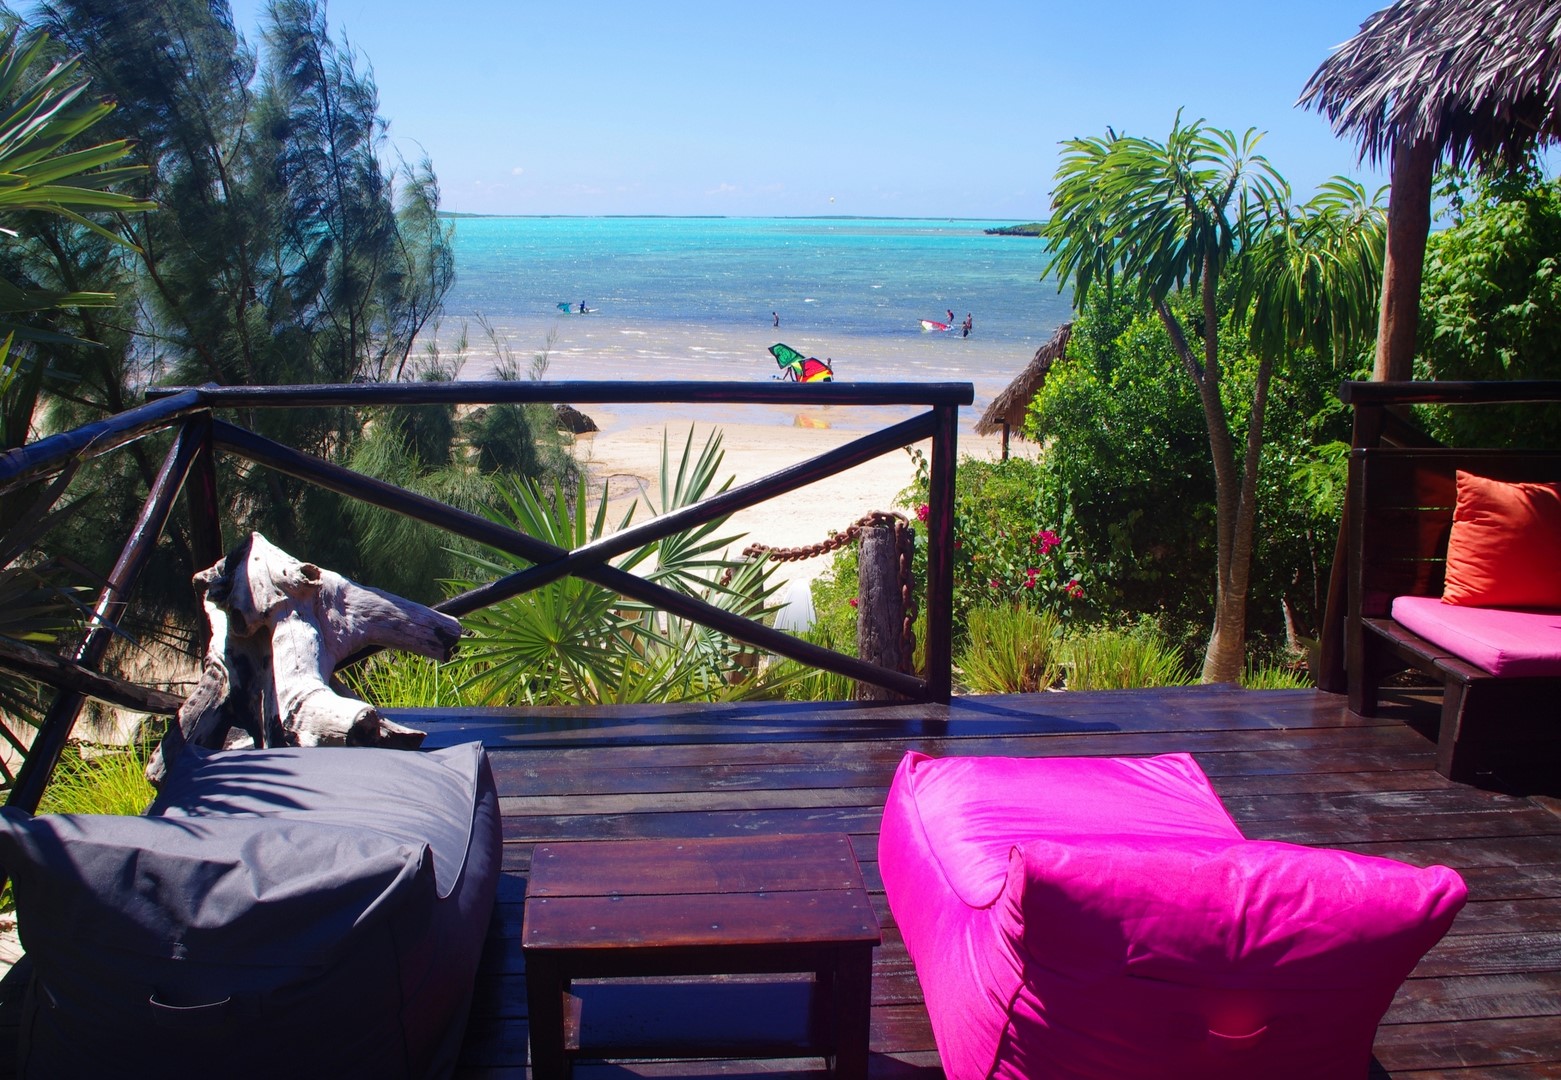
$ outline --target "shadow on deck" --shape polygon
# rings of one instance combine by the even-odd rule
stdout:
[[[1245,692],[1228,686],[1168,690],[962,698],[949,705],[758,704],[710,707],[643,706],[449,715],[397,712],[430,731],[429,746],[481,739],[492,753],[504,816],[505,874],[463,1056],[462,1077],[502,1080],[526,1076],[527,1014],[520,932],[531,847],[541,841],[838,832],[850,835],[885,932],[874,962],[870,1075],[875,1079],[942,1076],[915,974],[883,900],[876,848],[883,803],[894,768],[907,748],[935,755],[1139,755],[1181,751],[1193,753],[1249,837],[1328,846],[1457,869],[1469,883],[1470,903],[1400,992],[1377,1035],[1375,1076],[1561,1076],[1561,799],[1561,771],[1552,762],[1536,787],[1493,777],[1491,790],[1451,783],[1434,771],[1434,743],[1415,725],[1435,724],[1436,704],[1402,694],[1370,720],[1348,713],[1342,696],[1310,691]],[[801,1075],[823,1069],[819,1058],[783,1063],[745,1059],[740,1054],[693,1061],[581,1062],[576,1076]],[[701,1035],[723,1032],[728,1019],[779,1016],[754,989],[726,986],[716,999],[687,1005],[677,993],[658,993],[656,1025],[685,1025]]]

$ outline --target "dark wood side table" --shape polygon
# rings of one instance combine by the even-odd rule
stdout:
[[[538,844],[533,851],[522,929],[529,1006],[532,1074],[535,1080],[569,1077],[574,1057],[580,1055],[578,999],[570,994],[571,980],[812,972],[815,978],[811,1054],[822,1054],[838,1077],[862,1080],[867,1076],[872,951],[882,936],[848,838],[841,834]]]

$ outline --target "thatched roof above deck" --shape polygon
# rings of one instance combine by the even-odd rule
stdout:
[[[1391,160],[1394,143],[1430,140],[1443,160],[1459,162],[1493,158],[1515,161],[1532,146],[1561,138],[1561,4],[1553,0],[1400,0],[1375,14],[1312,75],[1298,102],[1327,116],[1337,134],[1357,140],[1362,158],[1378,163]]]
[[[973,428],[978,435],[989,435],[1002,430],[1005,424],[1009,430],[1022,436],[1025,417],[1029,404],[1042,385],[1054,361],[1064,356],[1066,345],[1071,335],[1073,323],[1069,322],[1058,327],[1052,338],[1040,347],[1024,370],[1000,393],[995,397]]]

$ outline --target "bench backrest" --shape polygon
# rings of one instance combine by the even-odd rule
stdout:
[[[1440,596],[1442,590],[1446,553],[1456,493],[1455,472],[1462,470],[1505,481],[1561,482],[1561,453],[1512,450],[1384,447],[1352,450],[1349,466],[1350,534],[1350,615],[1355,618],[1386,617],[1394,597],[1404,595]]]

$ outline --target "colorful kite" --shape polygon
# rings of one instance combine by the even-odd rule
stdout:
[[[829,364],[814,357],[806,357],[785,344],[778,343],[768,349],[782,369],[781,379],[805,383],[828,381],[833,380],[833,371]]]

